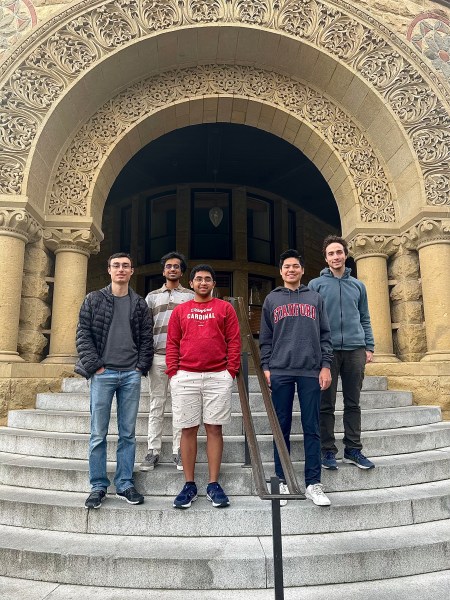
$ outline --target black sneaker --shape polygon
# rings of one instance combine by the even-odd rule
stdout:
[[[100,508],[101,504],[105,498],[106,494],[105,490],[93,490],[89,495],[85,502],[85,508],[88,509],[92,508],[96,509]]]
[[[179,448],[177,452],[178,453],[172,455],[172,459],[174,464],[179,471],[183,471],[183,465],[182,461],[181,452]]]
[[[135,505],[142,504],[144,501],[144,496],[137,491],[135,487],[130,487],[122,492],[117,492],[115,496],[128,502],[127,503]]]
[[[143,462],[140,464],[139,469],[141,471],[147,471],[154,470],[154,469],[159,462],[159,457],[160,459],[159,453],[158,453],[154,450],[150,449],[145,457]]]
[[[185,484],[182,490],[174,500],[173,505],[174,508],[180,508],[182,509],[189,508],[193,502],[197,499],[197,487],[194,482],[190,482]]]
[[[344,451],[343,463],[350,463],[356,465],[358,468],[366,470],[375,468],[375,464],[362,454],[362,452],[358,449],[349,448],[345,448]]]
[[[219,508],[220,507],[226,507],[230,505],[230,502],[219,483],[213,482],[208,484],[207,489],[207,493],[206,498],[212,503],[213,507]]]
[[[322,465],[325,469],[336,470],[338,469],[338,467],[334,452],[330,451],[325,451],[322,455]]]

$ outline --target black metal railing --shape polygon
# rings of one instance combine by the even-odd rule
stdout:
[[[245,351],[241,360],[241,370],[236,377],[241,406],[246,443],[245,467],[248,463],[249,456],[257,494],[262,500],[272,500],[272,527],[274,566],[274,578],[275,600],[284,600],[281,522],[280,500],[305,500],[305,495],[301,492],[272,401],[269,388],[263,372],[260,367],[259,350],[252,335],[248,315],[248,309],[245,304],[243,298],[229,298],[236,311],[239,321],[243,338],[247,343],[258,380],[274,441],[276,445],[290,494],[280,494],[279,487],[280,482],[277,476],[270,478],[270,493],[268,489],[249,401],[248,374],[248,362]]]

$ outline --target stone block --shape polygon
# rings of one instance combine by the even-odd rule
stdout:
[[[423,324],[402,324],[399,328],[394,336],[400,354],[404,354],[409,352],[423,354],[426,352],[426,336]]]
[[[417,279],[419,274],[419,264],[418,255],[415,253],[406,253],[396,257],[389,263],[388,270],[388,275],[390,279]]]
[[[58,378],[20,378],[15,379],[11,379],[10,388],[10,394],[8,410],[35,408],[36,394],[44,392],[55,392],[60,390],[61,384],[61,380]]]
[[[403,280],[397,284],[391,289],[390,296],[391,300],[394,301],[396,300],[401,301],[420,300],[422,297],[422,291],[420,283],[418,280]]]
[[[423,323],[423,314],[422,303],[418,301],[411,301],[407,302],[394,302],[391,309],[392,321],[395,323],[401,323],[405,322],[410,323]]]
[[[33,274],[25,272],[22,283],[22,297],[38,298],[42,300],[47,300],[49,291],[49,287],[45,280],[43,275]]]
[[[28,362],[38,362],[42,357],[42,352],[48,343],[48,339],[41,333],[37,331],[19,329],[18,347],[18,351],[21,357]]]
[[[36,298],[22,298],[20,312],[20,327],[23,329],[28,329],[35,330],[40,327],[45,328],[48,322],[51,312],[50,307],[43,300]]]
[[[6,425],[6,421],[9,401],[10,397],[10,379],[0,379],[0,425]]]
[[[38,274],[45,276],[49,276],[52,272],[53,268],[53,263],[52,259],[45,249],[39,246],[39,244],[28,244],[25,248],[25,254],[24,271],[29,273]]]

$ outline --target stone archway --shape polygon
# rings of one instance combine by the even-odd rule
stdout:
[[[331,103],[349,117],[359,133],[365,158],[369,153],[371,169],[376,165],[378,182],[362,177],[363,185],[350,185],[342,196],[341,217],[350,200],[348,237],[355,237],[354,249],[364,248],[359,260],[377,257],[385,261],[398,245],[398,234],[408,236],[414,246],[428,228],[419,224],[432,218],[440,234],[433,237],[433,245],[448,245],[448,215],[450,180],[446,163],[450,148],[448,89],[435,73],[431,72],[414,50],[362,11],[340,0],[216,0],[162,1],[129,0],[125,2],[82,2],[59,14],[34,33],[2,65],[0,84],[3,96],[2,129],[3,152],[0,162],[2,204],[6,207],[3,230],[11,234],[9,206],[24,212],[25,217],[44,226],[46,243],[60,256],[72,254],[83,256],[95,250],[101,235],[99,227],[101,209],[114,173],[112,166],[113,152],[103,161],[103,149],[98,147],[86,162],[99,164],[100,170],[92,178],[93,188],[85,196],[86,184],[79,202],[86,198],[86,214],[57,214],[62,187],[58,177],[71,171],[70,149],[82,136],[83,127],[107,101],[135,81],[195,70],[209,64],[217,68],[265,71],[324,96],[325,100],[315,97],[316,106]],[[280,122],[292,115],[289,108],[254,93],[241,95],[234,90],[233,102],[261,103],[273,110]],[[332,156],[337,156],[336,140],[321,123],[318,109],[310,154],[321,145]],[[358,180],[355,157],[338,161],[335,170],[344,181]],[[140,146],[131,133],[114,146],[129,155]],[[442,348],[433,354],[447,357],[447,338],[428,342]],[[365,198],[378,198],[368,202],[370,209],[381,199],[381,206],[393,208],[364,212]],[[177,119],[176,102],[164,113]],[[307,107],[300,109],[301,117],[308,121]],[[267,129],[279,127],[274,120]],[[390,319],[385,313],[385,327]]]

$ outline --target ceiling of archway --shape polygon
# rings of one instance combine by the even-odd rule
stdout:
[[[100,3],[86,0],[65,11],[31,34],[3,65],[2,72],[6,79],[2,88],[1,141],[3,149],[0,165],[0,193],[9,194],[27,193],[22,186],[28,156],[43,120],[70,84],[105,56],[121,47],[165,29],[187,27],[204,23],[238,23],[284,33],[306,41],[354,70],[385,99],[407,132],[422,170],[429,205],[450,205],[450,177],[448,171],[448,157],[450,153],[450,116],[445,99],[449,88],[427,67],[416,53],[387,29],[352,4],[338,0],[116,0]]]
[[[186,127],[164,135],[145,147],[130,160],[118,177],[108,197],[108,201],[113,202],[144,191],[150,193],[151,188],[194,182],[213,184],[217,182],[221,185],[234,184],[255,187],[282,196],[337,228],[340,227],[339,213],[329,186],[313,163],[298,149],[278,137],[253,127],[224,123],[215,123]]]

